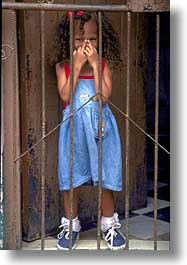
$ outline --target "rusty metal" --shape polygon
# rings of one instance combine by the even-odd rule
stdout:
[[[71,11],[70,13],[70,114],[72,114],[70,118],[70,225],[69,244],[69,251],[73,250],[72,249],[72,229],[73,211],[73,81],[74,77],[73,60],[73,15]]]
[[[158,141],[158,130],[159,124],[158,126],[159,120],[159,66],[160,60],[159,62],[160,52],[160,15],[157,14],[156,17],[156,52],[155,79],[155,140]],[[154,250],[157,250],[157,208],[158,200],[157,202],[158,196],[158,151],[158,147],[155,143],[154,156]]]
[[[169,1],[165,3],[161,4],[162,3],[155,4],[149,5],[151,4],[146,4],[138,3],[138,1],[135,2],[137,3],[133,3],[133,1],[129,1],[128,5],[87,5],[79,4],[81,5],[75,4],[54,4],[53,1],[49,2],[48,0],[48,3],[18,3],[6,2],[2,2],[2,8],[5,9],[19,9],[36,10],[57,11],[71,10],[74,11],[82,10],[89,11],[107,11],[114,12],[118,11],[133,12],[165,12],[170,10]]]
[[[101,68],[102,62],[102,16],[101,12],[98,12],[99,35],[99,62],[98,69],[99,73],[98,78],[98,85],[99,85],[98,89],[99,95],[98,99],[99,103],[99,122],[98,127],[99,131],[98,150],[98,211],[97,230],[97,250],[100,250],[101,230],[101,206],[102,180],[102,66]]]
[[[53,2],[56,0],[38,0],[38,3],[45,3],[45,2],[49,4],[55,3]]]
[[[129,121],[130,120],[126,119],[126,143],[125,162],[126,167],[125,174],[125,184],[126,182],[125,189],[125,233],[127,240],[126,249],[129,250],[129,232],[128,228],[129,214],[129,153],[130,147],[129,149],[130,141],[130,132]],[[126,95],[126,113],[128,117],[130,114],[130,47],[131,43],[130,41],[131,33],[130,35],[131,19],[131,15],[129,11],[127,14],[127,72]]]
[[[13,89],[13,132],[14,130],[13,139],[13,157],[16,157],[17,153],[17,144],[20,146],[18,134],[19,126],[19,121],[17,117],[19,117],[18,108],[19,108],[18,104],[19,104],[19,96],[18,71],[18,66],[17,55],[14,51],[13,56],[13,69],[15,69],[13,72],[13,80],[15,80],[15,88],[17,89]],[[13,210],[13,219],[12,224],[13,222],[13,227],[16,227],[17,223],[16,221],[18,212],[17,206],[17,194],[18,190],[17,183],[18,173],[19,167],[19,163],[17,164],[13,163],[13,181],[12,179],[13,185],[13,199],[15,203],[15,206]],[[11,21],[13,25],[16,25],[16,10],[12,10],[11,13]],[[13,38],[14,45],[17,51],[17,34],[15,26],[12,33],[14,37]],[[16,245],[16,238],[13,239],[14,245]],[[21,234],[19,237],[19,241],[21,241]],[[21,245],[21,242],[18,243]]]
[[[2,8],[5,9],[14,9],[25,10],[23,9],[32,10],[36,10],[55,11],[70,11],[68,10],[75,11],[83,10],[86,11],[129,11],[129,9],[127,5],[93,5],[65,4],[44,3],[18,3],[6,2],[2,2]]]
[[[44,137],[46,133],[46,100],[45,81],[45,11],[41,11],[40,16],[40,26],[41,46],[41,74],[42,94],[42,137]],[[46,163],[45,159],[46,151],[46,143],[44,140],[42,143],[41,162],[41,250],[44,250],[45,246],[45,177],[46,173],[45,170]]]
[[[0,223],[0,249],[3,249],[4,235],[4,122],[2,122],[1,125],[1,154],[0,171],[0,214],[1,218]],[[1,121],[4,121],[4,102],[3,104],[4,94],[3,90],[2,88],[1,90]],[[2,76],[3,77],[3,63],[1,66]],[[3,89],[3,79],[2,77],[1,80],[1,86]]]

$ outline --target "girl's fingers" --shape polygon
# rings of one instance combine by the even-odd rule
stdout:
[[[77,50],[77,52],[81,52],[81,48],[80,46]]]
[[[85,50],[89,52],[92,50],[88,47],[85,47],[84,51]]]
[[[84,50],[84,54],[88,56],[89,54],[90,53],[86,50]]]

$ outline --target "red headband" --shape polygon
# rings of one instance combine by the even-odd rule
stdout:
[[[84,11],[76,11],[78,12],[72,11],[72,15],[74,16],[77,15],[81,17],[84,13]],[[68,10],[66,13],[66,17],[70,18],[68,17],[70,17],[70,13]]]

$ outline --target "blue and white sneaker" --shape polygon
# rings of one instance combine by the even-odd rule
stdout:
[[[103,232],[103,238],[105,241],[108,247],[112,250],[117,250],[124,249],[126,245],[126,239],[122,232],[119,230],[118,230],[121,226],[121,224],[119,223],[117,224],[115,224],[105,232]]]
[[[112,221],[111,224],[106,224],[106,222],[103,226],[103,228],[106,228],[102,231],[103,235],[103,238],[105,241],[109,249],[114,250],[120,250],[125,248],[126,244],[126,239],[124,235],[119,229],[121,226],[121,224],[119,222],[118,216],[116,212],[114,215],[113,223]]]
[[[67,218],[63,217],[62,217],[61,221],[61,225],[58,227],[62,229],[61,231],[57,236],[58,239],[57,248],[61,250],[69,250],[69,233],[70,235],[69,228],[69,224],[70,222]],[[79,233],[81,229],[80,223],[78,217],[74,218],[76,219],[73,219],[72,226],[72,249],[75,249],[78,241],[79,239]]]

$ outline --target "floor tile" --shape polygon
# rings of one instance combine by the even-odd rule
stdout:
[[[136,216],[129,219],[129,234],[137,238],[142,239],[149,239],[153,237],[154,231],[154,219],[150,217],[141,215],[137,216]],[[161,235],[165,233],[169,233],[169,223],[161,220],[158,220],[157,223],[157,235]],[[122,227],[122,231],[124,231],[125,220],[121,220]]]
[[[153,241],[137,240],[131,240],[129,243],[129,249],[132,250],[154,250],[154,243]],[[157,250],[168,251],[169,251],[170,248],[169,243],[168,241],[157,241]]]
[[[139,209],[139,210],[132,211],[132,213],[140,214],[144,214],[150,212],[152,212],[154,209],[154,199],[150,197],[148,197],[147,200],[147,207]],[[169,206],[171,204],[167,201],[161,200],[158,200],[158,209],[161,209]]]
[[[158,215],[157,219],[162,220],[168,222],[170,222],[170,207],[165,207],[167,208],[160,209],[157,211],[157,215]],[[144,215],[154,218],[154,211],[150,212],[145,214]]]

